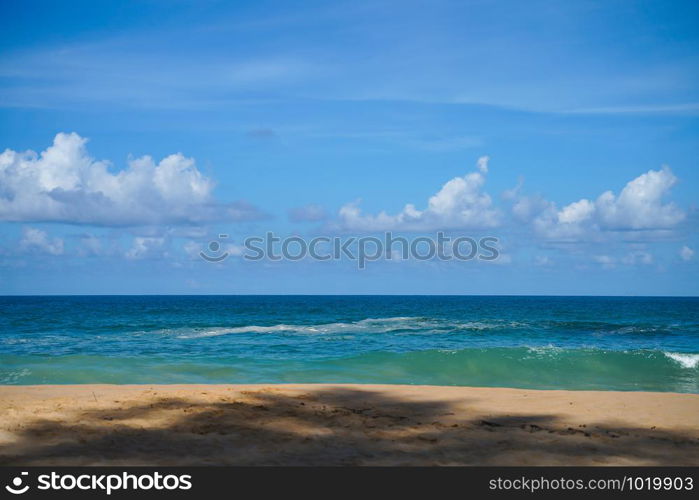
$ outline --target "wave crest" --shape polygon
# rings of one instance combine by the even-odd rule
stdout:
[[[699,367],[699,354],[684,353],[680,353],[664,352],[665,356],[671,359],[679,364],[685,368],[695,368]]]

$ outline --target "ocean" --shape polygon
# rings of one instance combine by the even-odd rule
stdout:
[[[665,391],[699,393],[699,298],[452,296],[57,296],[49,297],[0,297],[0,384],[74,384],[91,383],[136,384],[217,383],[357,383],[446,385],[583,390]]]

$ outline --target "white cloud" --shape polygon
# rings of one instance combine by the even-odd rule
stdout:
[[[650,253],[643,251],[632,251],[621,257],[618,258],[607,255],[599,255],[593,256],[593,261],[601,265],[606,269],[610,269],[615,267],[619,264],[628,266],[647,265],[651,265],[654,261],[653,257]]]
[[[488,157],[480,157],[477,164],[478,171],[467,174],[463,177],[457,177],[444,184],[438,193],[429,198],[427,208],[419,211],[413,204],[406,204],[400,213],[393,215],[382,212],[376,215],[366,215],[361,213],[358,201],[344,205],[339,212],[340,226],[344,229],[364,231],[402,230],[409,231],[426,231],[439,229],[460,228],[493,227],[499,225],[500,213],[493,207],[491,197],[482,191],[488,169]]]
[[[653,263],[653,257],[650,253],[642,251],[635,251],[629,253],[622,258],[621,262],[626,265],[637,265],[641,264],[644,265],[649,265]]]
[[[685,245],[680,249],[680,257],[685,261],[689,261],[693,259],[695,254],[695,251],[689,247]]]
[[[477,167],[479,171],[483,174],[487,174],[488,170],[488,166],[489,158],[488,156],[481,156],[477,161]]]
[[[595,207],[593,203],[586,199],[581,200],[570,204],[558,212],[558,221],[562,223],[573,224],[584,222],[590,219],[594,213]]]
[[[246,250],[244,246],[233,243],[230,243],[223,246],[223,251],[228,254],[232,256],[239,257],[244,255]]]
[[[672,229],[685,218],[685,213],[672,202],[664,203],[664,199],[677,179],[667,166],[659,170],[652,170],[628,182],[617,197],[612,191],[606,191],[594,201],[583,199],[569,204],[560,209],[552,202],[548,202],[539,198],[519,198],[514,204],[512,210],[515,217],[521,220],[533,217],[533,226],[537,233],[549,239],[574,240],[591,238],[603,231],[639,231]]]
[[[97,237],[90,234],[88,234],[81,237],[81,246],[79,250],[79,255],[90,256],[98,256],[103,253],[102,244],[101,240]]]
[[[188,257],[193,260],[198,260],[202,259],[201,252],[212,257],[219,257],[225,254],[231,257],[239,257],[245,254],[245,247],[234,243],[226,243],[220,240],[213,240],[220,244],[214,249],[199,242],[190,240],[184,243],[183,250]]]
[[[530,222],[537,215],[541,213],[550,206],[549,202],[540,196],[533,196],[527,197],[524,196],[517,198],[512,207],[512,212],[516,220],[523,222]]]
[[[199,254],[203,250],[203,246],[199,243],[190,240],[183,245],[183,249],[186,255],[187,255],[192,259],[197,259],[201,258]]]
[[[107,226],[157,224],[189,224],[220,220],[242,220],[258,218],[261,214],[253,207],[241,202],[224,205],[216,202],[212,197],[213,181],[200,173],[193,160],[179,153],[168,156],[157,163],[149,156],[130,160],[125,170],[110,172],[110,163],[103,161],[96,161],[88,155],[85,145],[87,140],[74,133],[58,133],[53,144],[39,155],[33,151],[19,152],[7,149],[0,156],[0,221],[49,221]]]
[[[674,203],[663,203],[663,199],[678,180],[668,167],[664,166],[661,170],[651,170],[628,183],[617,198],[610,190],[604,193],[596,200],[596,207],[601,224],[605,227],[611,229],[665,229],[673,227],[684,219],[685,215]]]
[[[551,266],[555,263],[554,262],[549,256],[543,255],[535,256],[534,263],[536,266],[545,267]]]
[[[23,228],[22,237],[19,244],[20,250],[25,251],[32,251],[54,255],[61,255],[64,251],[64,243],[62,239],[58,238],[49,239],[47,233],[39,229],[28,227]]]
[[[165,238],[153,237],[135,237],[133,240],[132,246],[125,254],[126,258],[135,260],[140,259],[162,257],[166,255],[164,250]]]
[[[510,254],[500,253],[497,259],[488,261],[484,260],[481,260],[478,262],[482,262],[488,264],[503,265],[507,265],[512,264],[513,260],[512,256]]]
[[[524,176],[519,176],[517,184],[513,188],[503,191],[501,196],[503,200],[515,200],[520,197],[520,193],[523,187],[524,183]]]
[[[293,222],[315,222],[324,220],[327,216],[324,208],[317,204],[309,204],[307,205],[290,209],[288,213],[289,219]]]
[[[593,261],[601,265],[605,268],[613,268],[615,265],[616,261],[613,257],[606,255],[595,255],[597,256],[593,256]]]

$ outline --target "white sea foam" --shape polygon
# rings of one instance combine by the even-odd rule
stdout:
[[[312,325],[279,324],[270,326],[252,325],[229,327],[166,329],[150,333],[174,335],[180,338],[196,338],[235,334],[274,333],[319,334],[366,333],[414,332],[422,334],[441,333],[463,330],[481,331],[508,328],[514,329],[520,328],[526,324],[512,321],[487,320],[481,321],[453,321],[421,317],[398,316],[400,317],[368,318],[351,322],[340,322]],[[143,334],[148,332],[137,332]]]
[[[514,321],[494,321],[474,321],[459,323],[449,325],[456,329],[469,330],[488,330],[508,328],[515,329],[528,325]]]
[[[550,344],[546,345],[538,346],[527,346],[527,355],[524,356],[524,359],[536,359],[549,358],[551,359],[556,358],[566,350],[561,347]]]
[[[161,330],[155,333],[168,334],[174,334],[181,338],[197,338],[237,334],[256,333],[260,334],[271,333],[320,334],[355,333],[383,333],[398,330],[413,330],[422,329],[426,326],[420,322],[424,318],[405,317],[391,317],[387,318],[369,318],[353,322],[341,322],[313,325],[302,325],[280,324],[269,326],[250,325],[237,327],[220,327],[196,330],[191,329],[181,330]]]
[[[16,383],[19,379],[27,376],[31,373],[29,369],[24,368],[17,371],[13,371],[5,374],[4,376],[0,376],[0,384],[12,384]]]
[[[684,353],[680,353],[664,352],[665,356],[680,364],[683,368],[697,368],[699,365],[699,354]]]

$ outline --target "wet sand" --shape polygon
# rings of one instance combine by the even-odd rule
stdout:
[[[454,387],[367,385],[176,385],[130,386],[102,385],[56,386],[0,386],[0,465],[699,465],[699,395],[643,392],[557,391]]]

